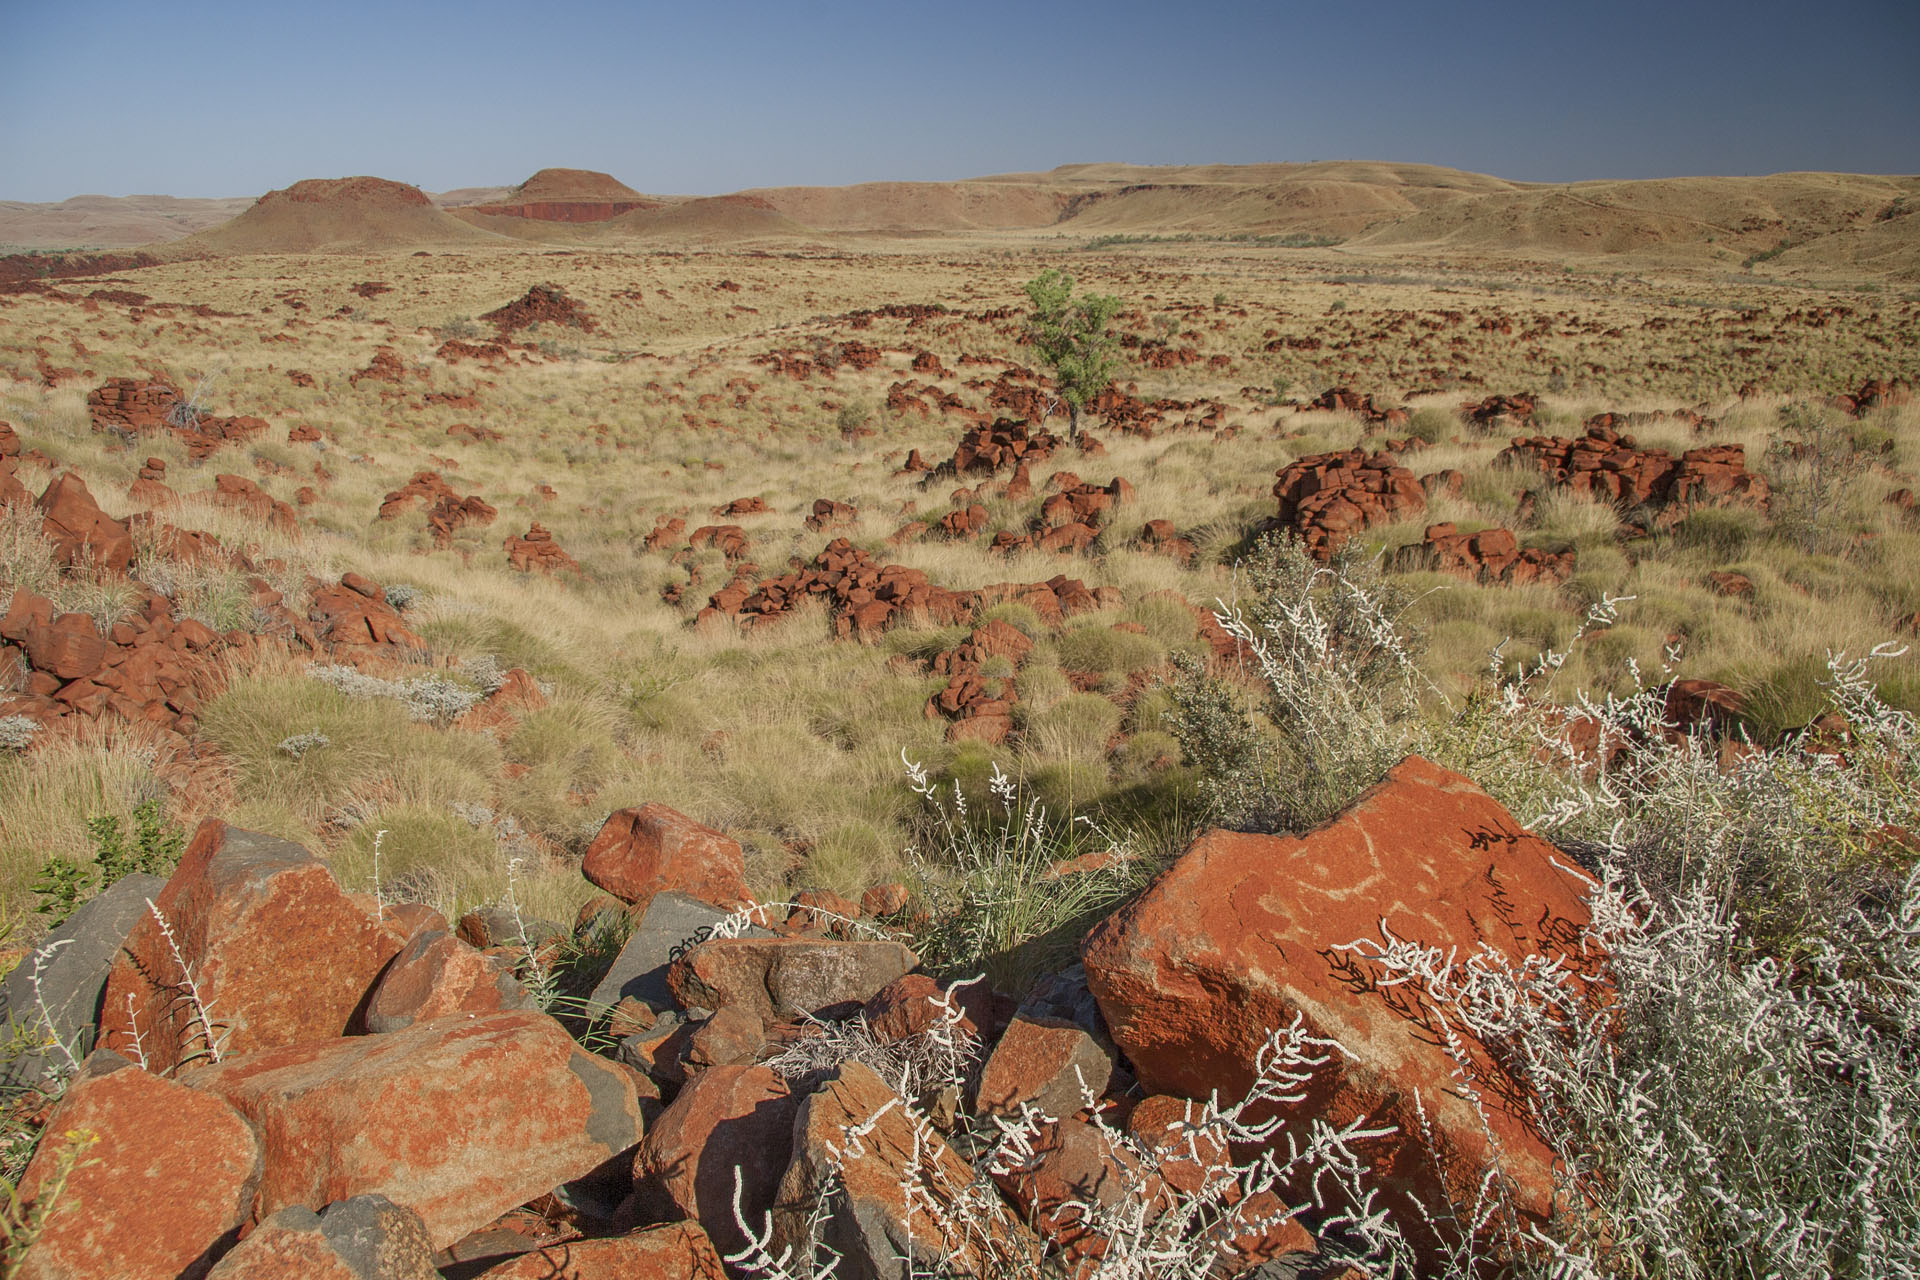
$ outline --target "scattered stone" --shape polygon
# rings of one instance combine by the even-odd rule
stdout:
[[[1358,448],[1349,451],[1305,456],[1280,469],[1274,488],[1280,525],[1298,534],[1314,557],[1325,560],[1350,536],[1371,526],[1408,518],[1425,510],[1426,496],[1417,478],[1390,453],[1367,454]]]
[[[576,1240],[542,1247],[483,1271],[475,1280],[728,1280],[720,1255],[705,1232],[694,1222],[675,1222],[620,1237]]]
[[[1075,1115],[1106,1092],[1114,1067],[1113,1059],[1081,1026],[1065,1019],[1017,1014],[998,1042],[982,1071],[978,1088],[978,1108],[986,1116],[1017,1117],[1028,1104],[1055,1119]]]
[[[581,871],[591,883],[627,903],[640,905],[661,891],[677,892],[731,912],[751,902],[746,886],[744,854],[738,842],[658,802],[618,811],[609,817],[587,850]]]
[[[580,567],[553,539],[552,534],[536,521],[523,537],[509,537],[504,544],[509,565],[513,568],[528,573],[536,571],[549,575],[556,572],[580,572]]]
[[[1571,550],[1556,553],[1534,548],[1522,548],[1513,532],[1500,528],[1462,534],[1451,522],[1427,526],[1422,542],[1401,547],[1391,557],[1391,567],[1394,572],[1439,571],[1487,584],[1556,584],[1566,581],[1574,573],[1575,555]]]

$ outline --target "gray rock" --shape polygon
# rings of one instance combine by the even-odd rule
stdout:
[[[134,926],[147,912],[146,900],[159,894],[166,881],[157,875],[129,874],[80,907],[54,930],[9,974],[0,992],[0,1019],[44,1037],[50,1030],[81,1059],[91,1049],[108,972]],[[0,1065],[0,1091],[34,1086],[50,1072],[70,1066],[62,1050],[50,1046]],[[40,962],[37,995],[34,976],[37,958]]]
[[[364,1194],[330,1205],[318,1214],[303,1206],[289,1206],[269,1216],[213,1270],[208,1280],[246,1280],[254,1276],[285,1276],[297,1268],[326,1269],[332,1274],[348,1273],[363,1280],[439,1280],[430,1239],[419,1215],[379,1194]]]
[[[611,1005],[626,997],[638,998],[657,1013],[679,1008],[667,982],[667,968],[676,951],[727,917],[729,913],[691,897],[671,891],[654,894],[634,931],[607,974],[591,993],[591,1001]],[[745,936],[770,937],[769,931],[756,926],[746,929]]]

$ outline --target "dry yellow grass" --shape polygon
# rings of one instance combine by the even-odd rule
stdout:
[[[499,895],[514,856],[543,912],[561,916],[584,891],[573,867],[610,809],[658,799],[732,832],[750,848],[755,889],[770,895],[817,883],[848,891],[896,875],[916,810],[900,779],[900,752],[971,780],[994,758],[1057,803],[1178,814],[1183,776],[1126,660],[1084,637],[1046,636],[1018,677],[1020,734],[1000,749],[950,742],[923,707],[944,682],[913,665],[959,634],[898,634],[873,647],[836,641],[820,611],[752,630],[689,625],[731,571],[713,551],[677,563],[642,542],[662,516],[743,527],[762,578],[814,556],[829,537],[802,527],[817,496],[853,504],[861,514],[844,537],[957,590],[1066,575],[1119,590],[1129,603],[1076,624],[1143,626],[1154,655],[1193,643],[1180,618],[1139,602],[1162,591],[1205,605],[1235,595],[1233,559],[1272,512],[1273,472],[1295,456],[1381,440],[1356,418],[1277,405],[1344,383],[1412,408],[1429,448],[1406,456],[1416,471],[1461,470],[1464,493],[1365,537],[1379,550],[1418,539],[1426,522],[1513,526],[1518,491],[1540,480],[1493,462],[1505,434],[1474,430],[1456,412],[1488,391],[1542,391],[1539,430],[1570,436],[1591,413],[1703,410],[1717,425],[1703,437],[1671,418],[1635,429],[1641,443],[1681,450],[1710,439],[1742,442],[1758,468],[1782,406],[1884,376],[1920,377],[1920,305],[1893,292],[1768,287],[1705,272],[1616,277],[1610,270],[1193,243],[1081,250],[1026,233],[982,232],[935,243],[872,238],[768,257],[749,251],[498,250],[175,262],[113,278],[151,304],[88,300],[86,283],[0,297],[0,411],[25,445],[81,472],[112,515],[145,458],[160,457],[184,504],[164,516],[276,562],[283,591],[352,570],[417,592],[407,616],[444,672],[487,658],[524,667],[552,688],[550,706],[490,732],[409,723],[393,704],[343,700],[292,664],[242,674],[207,715],[203,736],[223,761],[229,817],[299,839],[332,859],[355,888],[371,883],[371,833],[390,830],[382,874],[451,910]],[[1543,494],[1522,538],[1577,550],[1576,578],[1564,588],[1499,588],[1417,578],[1435,678],[1457,692],[1503,639],[1511,659],[1563,640],[1595,597],[1634,595],[1612,637],[1584,647],[1562,681],[1617,688],[1630,658],[1655,673],[1670,634],[1685,636],[1686,670],[1749,689],[1761,723],[1784,728],[1807,703],[1810,662],[1890,638],[1920,604],[1920,530],[1881,499],[1914,481],[1920,409],[1871,413],[1857,430],[1877,453],[1836,517],[1859,536],[1839,555],[1807,556],[1735,518],[1620,543],[1597,506]],[[1020,284],[1051,264],[1126,301],[1125,331],[1194,354],[1169,369],[1129,365],[1121,384],[1143,399],[1183,402],[1149,438],[1093,423],[1105,456],[1064,451],[1034,470],[1032,498],[985,496],[993,528],[1026,528],[1055,469],[1135,485],[1094,557],[990,556],[976,543],[885,543],[909,519],[937,520],[960,481],[899,474],[908,449],[946,458],[965,422],[884,408],[894,383],[930,384],[978,408],[1001,369],[1032,362],[1019,340]],[[125,443],[91,430],[83,395],[102,379],[150,371],[187,386],[212,373],[211,411],[265,417],[265,437],[197,464],[170,438]],[[124,809],[147,776],[110,734],[104,744],[0,759],[0,781],[59,832],[44,849],[70,849],[87,806]],[[544,281],[559,285],[597,320],[594,332],[547,327],[495,363],[440,357],[446,336],[490,337],[475,319]],[[419,509],[379,522],[381,498],[424,469],[498,507],[499,520],[434,547]],[[278,534],[202,498],[220,472],[243,474],[300,511],[298,535]],[[500,541],[537,520],[582,564],[581,575],[528,578],[507,568]],[[882,352],[877,367],[794,380],[755,360],[773,351],[812,356],[855,340]],[[1135,545],[1146,519],[1171,519],[1202,551],[1191,567]],[[6,911],[19,912],[34,855],[8,814]],[[232,583],[181,579],[182,604],[217,617]],[[278,744],[312,728],[353,747],[292,760]],[[1705,575],[1729,568],[1754,580],[1751,603],[1713,595]],[[401,361],[402,381],[353,380],[385,346]],[[1911,658],[1885,672],[1893,697],[1920,706]],[[846,406],[865,406],[872,437],[841,439]],[[1179,425],[1213,402],[1225,434]],[[945,314],[862,314],[887,304],[940,304]],[[733,519],[714,512],[747,496],[770,510]],[[919,351],[935,355],[945,375],[913,372]],[[36,489],[53,471],[28,462],[20,475]],[[318,428],[320,443],[288,443],[294,426]],[[78,371],[49,388],[41,364]]]

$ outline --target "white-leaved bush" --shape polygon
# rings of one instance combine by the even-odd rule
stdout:
[[[1509,961],[1489,948],[1464,956],[1416,936],[1355,939],[1348,950],[1380,983],[1416,985],[1456,1059],[1456,1088],[1470,1099],[1493,1083],[1480,1078],[1460,1032],[1488,1045],[1523,1090],[1535,1126],[1560,1157],[1563,1210],[1549,1223],[1528,1223],[1504,1197],[1499,1169],[1489,1170],[1480,1203],[1426,1207],[1453,1245],[1448,1274],[1577,1277],[1920,1276],[1920,834],[1920,725],[1876,697],[1870,663],[1900,651],[1828,658],[1832,716],[1776,745],[1716,742],[1700,727],[1673,723],[1667,685],[1641,683],[1626,696],[1550,698],[1564,650],[1503,677],[1497,659],[1483,688],[1441,716],[1398,716],[1405,676],[1369,650],[1399,643],[1381,630],[1326,628],[1327,602],[1346,599],[1350,618],[1392,620],[1393,601],[1338,563],[1315,574],[1271,577],[1281,596],[1219,617],[1251,653],[1268,693],[1269,723],[1244,726],[1247,737],[1287,732],[1291,707],[1342,711],[1346,734],[1320,733],[1268,753],[1313,752],[1311,779],[1343,780],[1316,808],[1338,807],[1403,754],[1419,753],[1468,775],[1596,876],[1582,965]],[[1182,699],[1201,729],[1228,701],[1204,689]],[[1608,627],[1622,600],[1602,600],[1574,641]],[[1256,769],[1222,789],[1240,797],[1262,785]]]

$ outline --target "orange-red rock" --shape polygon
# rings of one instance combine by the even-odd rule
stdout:
[[[745,883],[744,854],[736,841],[658,802],[612,813],[587,850],[581,873],[598,887],[630,904],[643,904],[659,891],[673,891],[731,910],[751,901]]]
[[[47,1121],[43,1143],[22,1179],[19,1192],[28,1204],[38,1196],[69,1131],[92,1131],[99,1140],[87,1148],[43,1234],[14,1275],[19,1280],[86,1280],[113,1276],[117,1280],[172,1280],[203,1276],[248,1220],[262,1173],[262,1141],[247,1122],[226,1102],[142,1070],[114,1054],[101,1051],[91,1055]]]
[[[440,1272],[434,1267],[434,1249],[419,1215],[381,1195],[361,1195],[333,1203],[318,1214],[304,1206],[283,1207],[258,1225],[211,1273],[210,1280],[398,1280],[439,1280]]]
[[[486,1270],[476,1280],[728,1280],[720,1255],[706,1233],[694,1222],[676,1222],[620,1237],[576,1240],[540,1248]]]
[[[134,927],[109,977],[102,1007],[102,1042],[119,1052],[134,1053],[134,1031],[151,1070],[165,1071],[187,1063],[206,1066],[205,1028],[196,1021],[192,1003],[180,998],[183,960],[211,1011],[227,1058],[306,1040],[339,1036],[356,1028],[361,1006],[378,975],[406,941],[398,929],[377,921],[344,893],[325,864],[298,845],[210,820],[202,823],[154,905],[172,930],[179,958],[151,914]]]
[[[366,1011],[366,1028],[373,1033],[391,1033],[421,1021],[455,1013],[485,1013],[535,1007],[530,995],[514,976],[506,958],[486,955],[445,931],[430,929],[416,932],[390,963],[373,990]]]
[[[1455,1087],[1454,1062],[1430,1033],[1413,988],[1370,986],[1365,959],[1341,947],[1379,938],[1383,925],[1399,938],[1469,953],[1484,943],[1515,961],[1540,952],[1574,957],[1592,884],[1546,841],[1532,835],[1472,782],[1419,758],[1409,758],[1328,824],[1299,838],[1206,832],[1137,900],[1097,926],[1083,945],[1087,975],[1112,1034],[1149,1093],[1239,1098],[1251,1081],[1255,1055],[1268,1033],[1301,1017],[1309,1033],[1338,1040],[1351,1055],[1319,1074],[1293,1119],[1321,1115],[1337,1125],[1364,1114],[1372,1125],[1396,1125],[1400,1136],[1371,1148],[1378,1184],[1391,1196],[1448,1194],[1469,1200],[1496,1142],[1522,1211],[1542,1213],[1553,1195],[1552,1155],[1513,1100],[1514,1084],[1469,1040],[1492,1133]],[[1438,1150],[1438,1171],[1416,1137],[1415,1090],[1422,1097]]]
[[[736,1169],[740,1174],[741,1200],[748,1223],[758,1226],[773,1207],[775,1193],[791,1156],[795,1112],[800,1102],[781,1075],[763,1065],[721,1065],[709,1067],[689,1082],[649,1129],[636,1154],[633,1173],[642,1209],[655,1215],[694,1219],[727,1254],[745,1244],[733,1218]]]
[[[361,1194],[381,1194],[418,1212],[436,1248],[443,1248],[516,1205],[584,1175],[638,1143],[642,1122],[632,1080],[623,1070],[577,1046],[558,1021],[537,1012],[516,1011],[481,1015],[455,1014],[384,1035],[308,1041],[239,1057],[192,1075],[192,1086],[225,1099],[256,1125],[265,1138],[266,1159],[257,1208],[262,1217],[292,1204],[314,1208]]]

